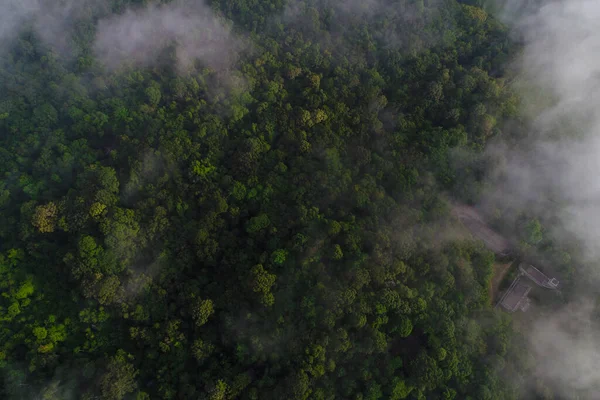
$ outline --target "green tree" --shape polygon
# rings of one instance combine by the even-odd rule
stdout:
[[[37,228],[39,232],[44,233],[48,233],[53,232],[56,226],[57,219],[58,215],[58,207],[52,202],[45,205],[37,206],[35,210],[35,214],[33,215],[32,224]]]
[[[212,300],[208,299],[205,300],[201,299],[195,299],[192,310],[192,316],[195,322],[196,326],[200,327],[201,326],[207,323],[210,316],[214,314],[214,308]]]
[[[273,305],[274,301],[274,297],[271,292],[271,288],[274,284],[276,280],[276,275],[272,274],[265,270],[261,264],[253,266],[250,272],[250,286],[253,292],[260,294],[260,300],[263,305],[268,306]]]
[[[115,356],[111,357],[106,367],[106,371],[102,376],[100,380],[100,387],[103,398],[109,400],[121,400],[128,394],[136,390],[137,386],[135,379],[138,374],[138,372],[129,361],[132,358],[120,349]]]
[[[264,229],[270,225],[270,221],[267,215],[265,214],[260,214],[259,216],[253,217],[249,220],[246,226],[246,231],[249,233],[255,233]]]

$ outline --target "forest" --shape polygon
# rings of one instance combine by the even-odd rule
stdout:
[[[57,3],[57,7],[21,15],[0,49],[0,399],[351,399],[358,400],[397,399],[492,400],[521,398],[533,362],[523,337],[513,329],[509,315],[493,309],[489,290],[495,256],[478,241],[457,233],[450,200],[473,204],[482,190],[485,165],[477,157],[490,139],[503,135],[505,121],[518,121],[519,97],[510,89],[508,63],[521,46],[502,23],[473,2],[418,0],[327,1],[263,0],[164,1],[104,0]]]

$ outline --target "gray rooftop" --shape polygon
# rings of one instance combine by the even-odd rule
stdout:
[[[529,275],[533,277],[535,281],[540,283],[541,284],[542,284],[548,281],[550,279],[548,277],[536,268],[531,265],[526,265],[524,269]]]
[[[517,282],[511,287],[502,300],[501,305],[505,308],[511,311],[515,311],[523,300],[527,295],[531,288],[531,287],[521,282]]]
[[[522,271],[537,284],[544,287],[554,289],[558,286],[559,281],[555,278],[551,279],[539,270],[533,266],[528,264],[520,264],[519,268]]]

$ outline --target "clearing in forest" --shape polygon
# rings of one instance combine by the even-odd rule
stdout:
[[[502,256],[508,255],[510,251],[510,245],[508,241],[496,232],[489,228],[483,219],[474,208],[463,205],[455,205],[452,210],[453,213],[473,235],[483,241],[486,246],[495,253]]]

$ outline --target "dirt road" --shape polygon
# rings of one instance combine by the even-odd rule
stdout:
[[[495,253],[499,255],[505,255],[509,253],[510,249],[510,243],[503,237],[489,228],[481,217],[474,208],[462,205],[455,205],[452,210],[453,214],[467,227],[472,234],[484,242],[487,247]]]

